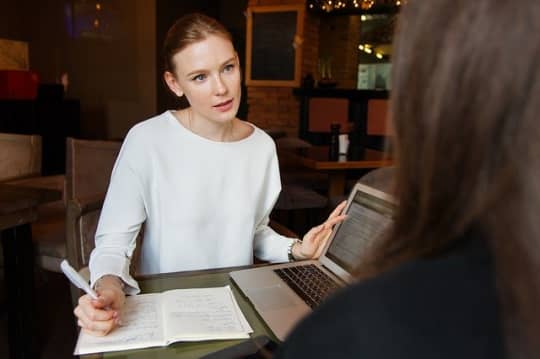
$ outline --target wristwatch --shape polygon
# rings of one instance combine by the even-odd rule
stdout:
[[[293,239],[293,240],[289,245],[287,248],[287,253],[289,262],[290,261],[294,261],[296,260],[293,255],[292,251],[293,247],[296,243],[301,243],[301,240],[297,239]]]

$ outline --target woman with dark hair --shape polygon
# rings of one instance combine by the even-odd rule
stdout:
[[[410,0],[403,8],[399,19],[393,53],[391,115],[396,133],[397,167],[396,194],[399,204],[392,233],[377,246],[370,262],[359,266],[359,282],[335,295],[302,322],[290,335],[278,354],[277,358],[318,357],[405,358],[534,358],[540,353],[540,317],[538,311],[540,300],[540,222],[537,217],[540,210],[540,64],[540,2],[533,0]]]

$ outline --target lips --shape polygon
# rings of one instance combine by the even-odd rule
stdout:
[[[219,111],[223,112],[227,111],[231,109],[233,104],[233,99],[232,99],[225,101],[213,106],[213,107]]]

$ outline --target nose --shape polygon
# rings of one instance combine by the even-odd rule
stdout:
[[[228,90],[227,91],[227,87],[220,75],[217,75],[215,78],[214,87],[214,91],[215,95],[221,96],[226,94]]]

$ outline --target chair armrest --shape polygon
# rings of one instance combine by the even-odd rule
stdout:
[[[97,194],[80,198],[68,200],[67,207],[69,213],[79,216],[85,213],[101,209],[103,205],[105,196],[104,192],[99,194]]]
[[[28,177],[12,180],[5,182],[7,184],[15,185],[17,186],[34,188],[41,189],[47,189],[56,190],[62,192],[62,198],[65,203],[66,193],[66,188],[65,175],[62,174],[60,175],[40,176]]]
[[[25,187],[39,188],[52,189],[62,191],[64,190],[65,175],[52,175],[50,176],[41,176],[29,177],[7,181],[6,183]]]
[[[100,211],[103,205],[105,194],[103,193],[82,198],[72,199],[67,201],[66,216],[66,239],[67,257],[73,267],[77,270],[87,265],[86,261],[83,257],[84,246],[81,242],[83,234],[81,227],[81,221],[86,215],[90,215],[94,212]]]

